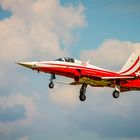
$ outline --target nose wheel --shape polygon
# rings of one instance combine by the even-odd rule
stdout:
[[[86,94],[85,96],[87,85],[88,84],[83,84],[80,90],[80,93],[79,97],[80,101],[85,101],[86,99]]]
[[[54,88],[54,84],[52,80],[49,84],[49,88],[51,89]]]
[[[53,80],[56,79],[55,74],[51,74],[51,78],[49,79],[50,81],[49,85],[48,85],[50,89],[54,88],[54,84]]]

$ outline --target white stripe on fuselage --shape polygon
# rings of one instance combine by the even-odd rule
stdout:
[[[85,64],[87,65],[83,64],[85,65],[80,64],[82,65],[79,64],[66,62],[54,61],[43,61],[37,64],[39,67],[50,67],[61,68],[65,68],[78,69],[78,68],[81,69],[98,70],[103,72],[101,73],[109,73],[107,72],[115,73],[108,70],[98,67],[94,66],[90,64]]]

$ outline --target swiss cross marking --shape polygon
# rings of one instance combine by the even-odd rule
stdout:
[[[87,64],[87,63],[82,61],[82,65],[86,66]]]
[[[140,76],[140,71],[139,71],[135,73],[137,77]]]

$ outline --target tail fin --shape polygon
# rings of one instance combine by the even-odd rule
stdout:
[[[119,74],[126,75],[136,76],[140,76],[140,56],[139,56],[135,53],[133,53],[127,61],[119,73]]]

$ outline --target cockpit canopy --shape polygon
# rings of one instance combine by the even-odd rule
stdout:
[[[56,61],[60,61],[73,63],[76,61],[72,58],[66,57],[62,57],[55,60]]]

